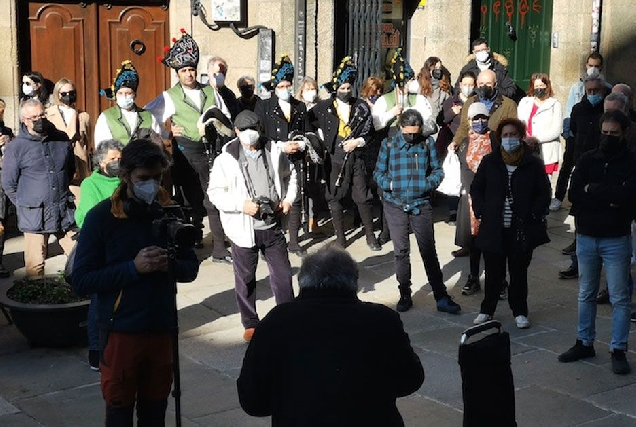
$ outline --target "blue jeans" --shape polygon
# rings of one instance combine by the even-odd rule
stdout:
[[[587,346],[592,345],[596,335],[595,322],[597,307],[596,298],[599,290],[601,267],[605,267],[606,276],[613,316],[612,327],[612,337],[609,351],[616,349],[627,350],[627,346],[630,324],[631,302],[628,288],[630,269],[631,245],[630,236],[626,236],[614,238],[598,238],[577,234],[577,249],[579,276],[578,316],[578,338]]]
[[[100,350],[99,329],[97,323],[97,294],[92,294],[88,312],[87,323],[88,347],[89,350]]]

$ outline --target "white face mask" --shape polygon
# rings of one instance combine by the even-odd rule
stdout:
[[[475,56],[477,61],[481,63],[485,63],[489,58],[490,55],[488,51],[480,51],[475,54]]]
[[[256,144],[259,139],[259,133],[255,130],[251,129],[247,129],[242,131],[241,131],[238,136],[239,139],[241,143],[248,146],[252,146],[256,145]]]
[[[149,179],[151,180],[139,181],[133,185],[133,192],[136,197],[144,202],[149,205],[154,201],[158,192],[160,188],[160,183],[159,183],[153,179]]]
[[[470,96],[471,92],[472,94],[474,90],[474,87],[468,86],[462,86],[461,89],[461,93],[466,97]]]
[[[134,97],[129,95],[126,95],[122,96],[116,96],[116,101],[118,106],[123,109],[127,110],[131,108],[134,104]]]
[[[312,101],[313,103],[316,98],[317,94],[317,91],[315,90],[305,90],[302,95],[305,102],[311,103]]]
[[[22,89],[23,93],[27,96],[30,96],[34,94],[34,90],[33,86],[25,84],[22,85]]]
[[[599,75],[600,73],[600,69],[597,67],[591,67],[587,68],[586,72],[588,76]]]
[[[214,76],[215,81],[215,85],[217,88],[225,86],[224,85],[225,79],[225,75],[224,75],[220,73]]]
[[[284,88],[278,89],[279,88],[275,89],[275,93],[278,98],[284,101],[288,101],[290,99],[291,93],[291,89],[289,88]]]
[[[508,153],[509,153],[516,150],[520,145],[521,144],[519,138],[513,137],[505,137],[507,138],[502,138],[502,140],[501,144],[504,150]]]
[[[420,85],[418,81],[414,80],[413,80],[409,82],[407,89],[409,94],[418,94],[420,90]]]

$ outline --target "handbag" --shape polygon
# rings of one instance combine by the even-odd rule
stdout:
[[[446,157],[443,163],[442,168],[444,172],[444,177],[437,189],[437,191],[449,196],[459,196],[461,191],[462,186],[461,182],[460,163],[458,155],[453,152],[449,152]]]

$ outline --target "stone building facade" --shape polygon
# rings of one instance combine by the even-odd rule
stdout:
[[[582,64],[591,47],[592,13],[595,6],[602,5],[599,50],[607,58],[605,74],[610,82],[623,81],[636,87],[636,75],[633,71],[636,58],[636,46],[633,25],[636,20],[636,11],[631,0],[516,0],[509,3],[521,11],[523,5],[551,4],[551,29],[552,37],[549,55],[549,70],[557,95],[564,103],[569,86],[578,79],[582,71]],[[428,56],[439,56],[455,78],[465,61],[474,31],[474,19],[485,4],[494,5],[493,0],[427,0],[411,14],[405,14],[405,24],[402,30],[410,62],[417,71]],[[236,80],[243,75],[257,76],[264,64],[258,60],[259,37],[241,38],[227,25],[213,32],[192,14],[192,0],[156,0],[166,2],[169,21],[169,32],[166,36],[166,43],[183,28],[190,32],[199,43],[202,55],[199,72],[204,74],[209,56],[218,55],[224,57],[229,64],[228,85],[235,90]],[[356,0],[303,0],[306,5],[305,50],[305,73],[316,78],[320,83],[328,81],[336,61],[334,51],[343,51],[342,40],[337,38],[339,21],[337,14]],[[18,119],[17,111],[22,72],[30,71],[22,53],[26,50],[24,32],[29,31],[20,15],[24,10],[23,3],[48,3],[28,0],[7,0],[0,2],[0,48],[6,59],[0,63],[0,97],[7,101],[6,123],[14,128]],[[243,24],[248,26],[261,25],[273,30],[274,38],[272,58],[277,59],[281,54],[288,53],[293,61],[298,39],[297,28],[296,0],[242,0],[247,14]],[[135,0],[114,2],[92,1],[83,3],[111,3],[142,6],[148,2]],[[202,0],[203,11],[209,19],[213,0]],[[110,84],[112,75],[101,75],[97,77],[104,87]],[[407,0],[391,0],[382,4],[407,5]],[[40,70],[44,75],[55,74],[55,70]],[[509,2],[501,0],[500,8]],[[169,81],[174,82],[174,74]]]

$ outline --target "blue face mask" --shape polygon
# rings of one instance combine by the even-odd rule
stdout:
[[[377,103],[376,102],[379,98],[379,96],[375,95],[373,95],[368,98],[371,103],[373,104]]]
[[[598,105],[603,99],[602,95],[598,94],[594,94],[596,95],[587,95],[587,98],[591,105],[594,106]]]
[[[488,122],[485,122],[480,121],[476,122],[472,122],[471,125],[472,130],[476,133],[481,134],[485,134],[488,129]]]

